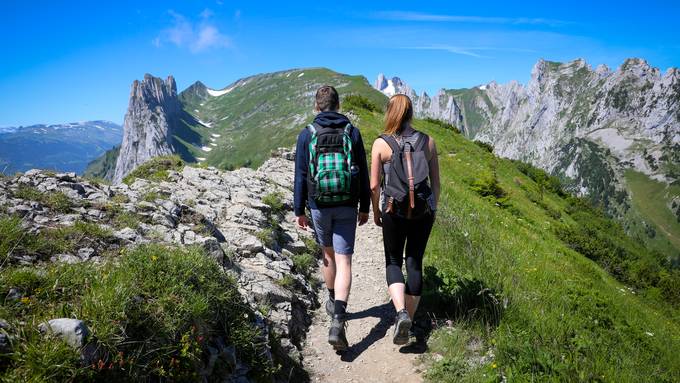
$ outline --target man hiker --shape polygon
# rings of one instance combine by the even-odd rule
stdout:
[[[318,113],[313,122],[302,130],[297,139],[294,191],[294,210],[298,226],[306,230],[309,224],[305,211],[306,206],[310,208],[317,241],[323,249],[323,262],[322,271],[329,296],[324,308],[332,318],[328,341],[337,351],[347,350],[348,344],[345,333],[346,310],[352,279],[351,265],[357,224],[362,225],[367,222],[370,200],[370,190],[365,150],[359,129],[353,126],[347,117],[338,112],[340,105],[338,93],[334,87],[326,85],[318,89],[315,98],[315,109]]]

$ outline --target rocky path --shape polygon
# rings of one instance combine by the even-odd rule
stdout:
[[[324,284],[319,294],[321,305],[314,313],[313,323],[309,330],[304,348],[304,365],[306,370],[310,372],[312,382],[422,382],[416,354],[408,352],[408,347],[397,346],[392,343],[392,329],[395,313],[386,289],[381,229],[374,225],[372,217],[367,224],[358,228],[353,263],[353,283],[349,300],[348,310],[350,314],[347,330],[347,337],[351,347],[343,353],[336,353],[327,342],[329,319],[323,304],[327,296]],[[318,276],[322,280],[320,270]]]

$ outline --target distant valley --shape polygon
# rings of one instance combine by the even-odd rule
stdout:
[[[48,125],[38,125],[15,127],[7,127],[0,129],[0,171],[5,174],[12,174],[16,172],[23,172],[33,168],[48,169],[57,171],[74,172],[82,175],[89,163],[116,145],[119,145],[122,137],[122,127],[112,122],[106,121],[86,121],[72,123]]]

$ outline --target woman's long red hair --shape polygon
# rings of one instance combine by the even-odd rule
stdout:
[[[413,117],[413,108],[411,100],[408,96],[402,94],[398,94],[391,97],[388,104],[385,116],[384,134],[390,135],[399,134],[405,124],[411,121]]]

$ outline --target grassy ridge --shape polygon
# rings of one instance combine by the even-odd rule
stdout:
[[[243,166],[257,167],[268,157],[273,149],[293,146],[301,128],[310,121],[313,115],[313,96],[319,87],[326,84],[335,86],[342,95],[361,94],[365,96],[374,104],[383,106],[387,100],[384,95],[371,87],[363,76],[351,76],[339,73],[323,68],[307,68],[259,75],[241,80],[231,86],[234,90],[217,97],[208,96],[204,98],[196,97],[192,92],[182,93],[181,97],[185,111],[211,126],[198,125],[185,127],[202,137],[203,145],[215,144],[210,152],[206,152],[197,147],[180,141],[193,156],[206,158],[206,163],[224,169],[230,169]],[[221,135],[214,138],[213,134]]]
[[[674,350],[680,349],[679,311],[663,299],[627,288],[596,263],[569,247],[557,234],[562,227],[578,227],[581,220],[571,216],[589,213],[573,208],[568,199],[542,187],[520,170],[512,161],[500,159],[462,136],[431,122],[415,121],[414,126],[435,138],[438,145],[442,179],[441,206],[426,256],[428,287],[425,299],[436,300],[437,306],[452,308],[439,313],[458,321],[456,328],[436,332],[431,345],[433,351],[445,357],[434,364],[428,375],[434,381],[498,381],[503,375],[511,381],[553,381],[672,382],[680,375],[680,360]],[[362,110],[358,123],[368,147],[379,133],[383,115]],[[461,361],[461,355],[470,354],[470,343],[485,345],[481,349],[491,348],[495,354],[495,360],[476,364]],[[481,179],[494,180],[504,193],[502,201],[491,195],[482,196],[474,185]],[[632,239],[623,236],[617,239],[625,246],[634,246]]]

